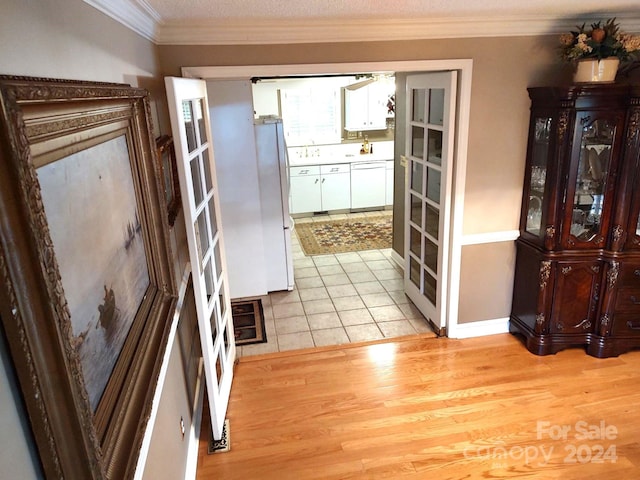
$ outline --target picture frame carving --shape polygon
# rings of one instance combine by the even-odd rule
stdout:
[[[176,303],[176,290],[161,179],[152,131],[149,98],[146,90],[121,84],[0,76],[0,303],[0,314],[45,478],[124,479],[134,475]]]

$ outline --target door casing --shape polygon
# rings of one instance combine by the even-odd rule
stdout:
[[[363,72],[401,72],[422,73],[453,70],[458,71],[457,105],[454,141],[455,146],[452,197],[452,211],[448,290],[447,313],[447,336],[457,338],[461,261],[463,241],[463,221],[470,111],[473,59],[444,59],[439,60],[388,61],[384,62],[359,62],[308,64],[256,65],[238,66],[205,66],[181,67],[183,77],[201,78],[205,80],[246,79],[256,77],[301,75],[348,74]],[[398,259],[403,266],[402,259]]]

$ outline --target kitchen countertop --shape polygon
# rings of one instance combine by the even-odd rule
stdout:
[[[301,147],[288,147],[289,161],[290,166],[326,165],[333,164],[355,163],[394,160],[394,141],[386,141],[384,142],[372,142],[373,146],[373,153],[369,154],[359,154],[361,144],[350,144],[328,145]]]

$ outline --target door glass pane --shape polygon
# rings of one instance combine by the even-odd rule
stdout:
[[[211,259],[209,259],[204,269],[205,288],[206,292],[207,303],[209,304],[215,292],[215,287],[211,263]]]
[[[410,231],[410,251],[416,255],[416,256],[420,257],[421,244],[421,240],[422,236],[420,232],[411,226]]]
[[[209,193],[213,189],[211,172],[209,158],[209,154],[207,149],[202,152],[203,163],[203,167],[204,171],[206,192]]]
[[[412,170],[411,173],[411,189],[421,194],[423,193],[423,164],[413,161],[411,161]]]
[[[214,238],[218,230],[217,221],[215,211],[215,204],[214,197],[211,197],[209,201],[207,210],[208,210],[209,215],[210,219],[211,237]]]
[[[419,289],[420,287],[420,266],[418,262],[412,257],[410,257],[410,279],[413,284]]]
[[[439,211],[434,207],[426,203],[425,204],[425,213],[426,217],[425,222],[425,228],[426,232],[436,239],[440,238],[438,234],[439,228]]]
[[[412,133],[411,151],[411,155],[422,159],[424,155],[424,128],[417,126],[413,126],[411,131]]]
[[[203,198],[200,171],[199,156],[197,156],[190,161],[191,174],[192,178],[192,183],[194,191],[194,195],[196,206],[200,204]]]
[[[194,117],[197,123],[199,133],[200,137],[200,144],[203,144],[207,142],[205,123],[203,113],[203,100],[201,99],[196,100],[198,101],[194,101]]]
[[[423,295],[434,305],[436,305],[436,301],[437,281],[428,271],[424,270],[423,278],[424,282],[424,288]]]
[[[206,212],[203,210],[198,217],[197,221],[198,231],[198,236],[200,243],[200,245],[203,256],[206,255],[210,245],[209,237],[207,229],[206,220]]]
[[[441,172],[437,170],[431,168],[427,168],[427,188],[426,197],[438,204],[440,203],[440,194],[441,176]]]
[[[427,159],[428,161],[437,165],[442,165],[442,138],[443,132],[438,130],[428,129],[428,155]]]
[[[222,380],[223,370],[223,357],[222,346],[221,349],[216,357],[215,369],[218,383],[218,390],[220,389]]]
[[[589,117],[583,120],[582,137],[576,184],[570,233],[582,241],[591,241],[600,233],[601,217],[607,178],[610,162],[611,151],[615,132],[615,124],[606,119],[598,119],[592,122],[588,121]]]
[[[411,195],[411,221],[417,225],[422,226],[422,212],[421,208],[422,202],[419,197],[414,196],[416,195]]]
[[[218,241],[215,245],[214,250],[215,263],[216,273],[216,278],[219,279],[222,273],[221,257],[220,254],[219,242]]]
[[[221,317],[224,318],[226,310],[226,305],[225,301],[223,284],[221,283],[219,287],[219,305]]]
[[[444,105],[444,89],[430,89],[429,114],[429,123],[437,125],[443,125]]]
[[[218,329],[218,323],[217,312],[215,308],[214,308],[211,316],[209,320],[210,322],[212,334],[212,338],[216,338],[217,333]]]
[[[192,102],[188,100],[182,101],[183,114],[187,144],[189,152],[193,152],[196,148],[195,128],[193,122],[193,113]]]
[[[546,182],[547,169],[549,156],[549,142],[552,117],[537,117],[534,121],[534,133],[530,152],[531,156],[529,176],[528,199],[526,229],[527,231],[536,235],[540,235],[542,216],[542,207],[544,199],[544,193]]]
[[[424,123],[425,115],[425,103],[426,89],[413,89],[413,109],[412,120],[416,122]]]
[[[437,267],[438,253],[438,246],[429,239],[425,237],[425,245],[424,260],[424,264],[431,269],[434,273],[438,273]]]

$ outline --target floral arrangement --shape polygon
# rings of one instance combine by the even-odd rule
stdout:
[[[583,59],[601,59],[611,57],[616,57],[621,61],[634,61],[640,57],[640,36],[630,35],[619,30],[619,26],[615,21],[615,17],[603,23],[599,21],[591,24],[590,28],[583,26],[577,26],[577,30],[560,36],[562,58],[567,61],[577,61]]]

